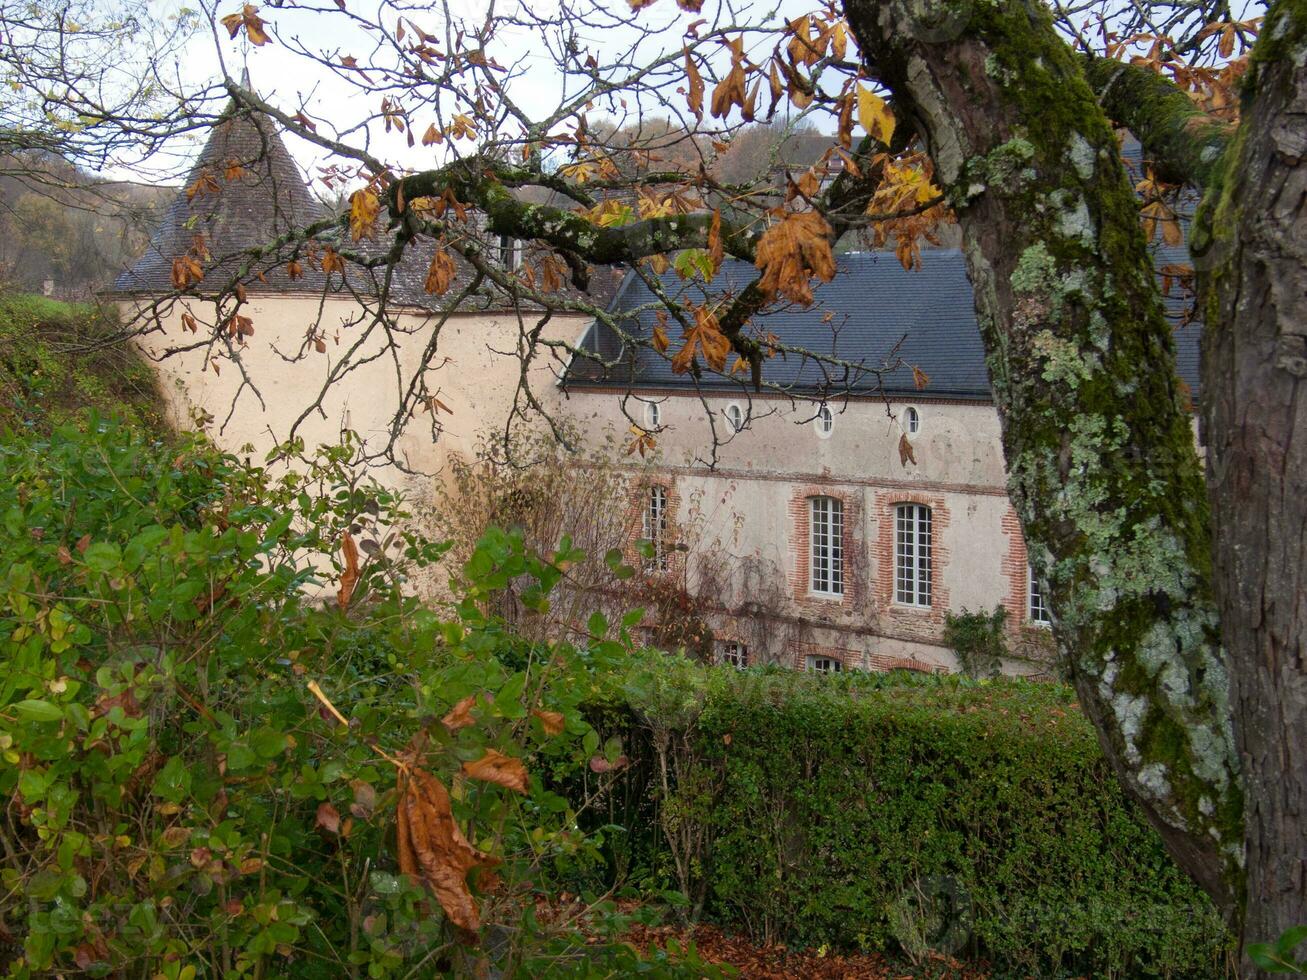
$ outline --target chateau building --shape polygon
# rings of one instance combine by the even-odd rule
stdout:
[[[631,469],[629,531],[654,545],[649,574],[681,574],[706,603],[719,659],[739,665],[773,662],[811,670],[955,670],[957,661],[942,639],[946,613],[1006,607],[1013,673],[1046,674],[1049,651],[1048,617],[1007,492],[999,429],[963,259],[956,249],[923,250],[920,270],[906,271],[890,253],[844,253],[834,282],[814,285],[815,304],[770,312],[760,323],[780,346],[820,352],[825,362],[791,352],[767,360],[761,392],[742,382],[674,373],[665,359],[576,314],[551,316],[541,336],[580,346],[595,358],[536,359],[529,373],[532,390],[548,412],[573,417],[593,450],[634,423],[657,439],[656,457]],[[145,256],[114,283],[124,319],[139,318],[152,328],[140,342],[157,363],[173,415],[182,427],[203,421],[220,446],[260,458],[297,426],[307,446],[335,443],[348,427],[373,451],[393,437],[405,466],[385,468],[381,478],[425,504],[453,455],[470,455],[481,433],[501,429],[521,397],[518,345],[541,320],[490,289],[478,288],[464,264],[440,298],[423,290],[429,256],[409,255],[387,279],[368,262],[382,246],[351,242],[312,193],[270,120],[232,112],[216,127]],[[626,275],[612,303],[630,335],[650,337],[657,324],[654,296],[640,276]],[[397,418],[395,410],[434,337],[437,355],[423,377],[442,405],[438,411]],[[1178,373],[1197,395],[1197,326],[1177,327]],[[704,301],[704,285],[668,272],[660,284],[669,294]],[[716,292],[742,286],[752,267],[727,262],[711,287]],[[514,242],[487,241],[487,251],[510,269],[524,258]],[[249,320],[214,339],[194,323],[237,323],[236,314]],[[346,350],[361,366],[336,376]],[[380,327],[377,308],[384,307],[392,327]],[[321,261],[328,250],[341,256],[339,266]]]
[[[789,354],[766,361],[763,392],[751,392],[751,384],[673,373],[667,361],[645,347],[624,348],[617,334],[600,323],[592,326],[582,345],[616,367],[600,371],[591,360],[575,359],[565,382],[572,409],[590,433],[635,422],[655,434],[661,454],[634,489],[645,535],[661,536],[660,552],[682,544],[692,591],[697,555],[728,555],[731,575],[713,577],[711,593],[722,597],[712,621],[719,659],[736,663],[777,662],[814,670],[882,669],[955,670],[958,662],[942,639],[947,612],[1006,610],[1012,673],[1046,674],[1050,654],[1049,619],[1007,491],[1000,432],[963,257],[956,249],[923,250],[921,268],[908,272],[891,253],[842,254],[834,282],[814,286],[815,304],[768,313],[762,324],[779,342],[865,368],[861,373]],[[636,277],[627,278],[613,305],[632,314],[627,333],[647,336],[657,323],[652,292]],[[1199,327],[1176,328],[1177,366],[1182,380],[1197,394]],[[706,300],[703,286],[667,274],[660,285],[669,294],[697,304]],[[724,293],[747,282],[753,268],[727,262],[711,288]],[[1158,256],[1158,262],[1183,261],[1179,254]]]

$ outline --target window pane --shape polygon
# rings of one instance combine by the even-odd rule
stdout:
[[[810,587],[813,592],[828,594],[843,594],[842,564],[842,501],[829,497],[812,497],[810,501]]]
[[[1044,625],[1051,624],[1051,618],[1043,599],[1038,580],[1033,567],[1028,567],[1028,615],[1030,622]]]
[[[660,486],[649,487],[649,492],[643,516],[643,537],[651,542],[653,554],[649,567],[661,571],[666,570],[668,566],[666,542],[667,514],[667,499],[666,490]]]
[[[930,508],[924,505],[905,504],[895,507],[895,600],[901,603],[922,606],[931,606],[932,590],[932,524]]]

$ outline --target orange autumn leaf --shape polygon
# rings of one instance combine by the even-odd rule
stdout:
[[[437,295],[443,295],[449,288],[455,277],[456,269],[453,259],[445,250],[441,249],[436,252],[431,261],[425,281],[424,288],[427,293]]]
[[[836,267],[830,241],[831,228],[822,216],[814,211],[792,212],[764,233],[758,242],[755,264],[762,273],[758,286],[770,297],[779,294],[793,302],[810,305],[813,299],[809,280],[814,276],[828,283],[834,278]]]
[[[223,27],[227,29],[231,39],[235,39],[241,28],[245,28],[247,39],[257,47],[269,42],[264,23],[257,13],[257,6],[250,4],[245,4],[240,12],[224,16],[221,20]]]
[[[726,359],[731,349],[730,340],[722,333],[716,316],[704,306],[696,310],[696,324],[686,332],[683,346],[672,359],[671,366],[674,373],[684,373],[689,369],[697,353],[701,354],[711,369],[720,372],[725,370]]]
[[[442,719],[442,723],[447,730],[452,733],[476,723],[471,714],[471,710],[476,704],[477,696],[473,694],[466,697],[456,703]]]
[[[912,444],[908,439],[906,433],[902,433],[899,442],[899,452],[901,464],[905,469],[909,462],[916,464],[915,454]]]
[[[415,769],[400,777],[397,822],[397,853],[400,870],[416,882],[425,883],[434,894],[451,923],[464,930],[477,931],[480,925],[479,908],[466,879],[472,870],[497,865],[499,860],[471,846],[453,818],[449,794],[442,783],[425,771]]]
[[[521,760],[501,753],[494,749],[487,749],[482,757],[476,761],[463,763],[462,771],[471,778],[496,784],[523,794],[527,793],[528,783],[528,774]]]
[[[357,546],[351,534],[347,530],[342,537],[342,551],[345,563],[345,568],[341,576],[340,584],[337,595],[338,605],[342,610],[348,607],[351,598],[359,580],[359,554]]]
[[[690,109],[695,115],[697,120],[702,121],[703,115],[703,102],[705,90],[705,84],[699,71],[687,47],[685,51],[685,68],[688,88],[687,93],[687,102]]]
[[[350,198],[349,225],[352,239],[356,242],[363,238],[374,239],[376,232],[375,225],[380,209],[380,203],[376,194],[370,189],[364,188],[355,191]]]
[[[564,729],[564,715],[559,712],[533,708],[532,715],[538,719],[547,735],[554,736],[562,733]]]

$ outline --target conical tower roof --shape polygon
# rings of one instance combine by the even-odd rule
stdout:
[[[214,126],[182,189],[169,207],[142,258],[116,278],[112,292],[135,294],[165,294],[173,291],[173,261],[202,246],[209,253],[202,263],[205,278],[195,287],[203,292],[223,288],[250,259],[249,250],[265,248],[276,239],[328,217],[327,209],[314,197],[271,117],[229,106]],[[342,288],[339,273],[328,279],[315,263],[301,260],[302,275],[292,278],[285,269],[297,246],[289,243],[273,254],[261,257],[242,278],[248,291],[293,294],[317,293]],[[406,258],[393,273],[391,301],[404,306],[433,307],[435,298],[422,291],[425,266]],[[368,272],[356,266],[349,269],[352,286],[366,293]],[[338,239],[335,229],[319,237],[319,254],[322,246]],[[350,246],[355,251],[365,251],[369,242]]]

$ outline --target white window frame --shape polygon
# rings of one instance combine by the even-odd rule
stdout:
[[[843,672],[843,664],[841,660],[835,657],[820,655],[808,655],[805,659],[805,671],[824,674]]]
[[[1033,566],[1028,565],[1027,614],[1027,620],[1031,625],[1043,628],[1051,628],[1052,622],[1048,608],[1044,601],[1038,579]]]
[[[738,641],[728,641],[723,644],[720,660],[721,665],[734,667],[742,671],[748,667],[748,646]]]
[[[833,597],[842,597],[844,593],[843,544],[843,502],[840,498],[822,495],[808,498],[809,522],[809,589],[812,594]]]
[[[647,426],[650,430],[655,430],[659,428],[661,424],[661,407],[659,403],[654,401],[645,401],[645,406],[644,413]]]
[[[743,430],[745,423],[745,414],[741,405],[735,402],[731,402],[724,408],[724,415],[728,424],[733,432],[737,433]]]
[[[826,439],[830,437],[833,431],[834,415],[828,404],[823,402],[819,407],[813,421],[814,428],[819,438]]]
[[[915,503],[900,503],[894,508],[894,597],[897,604],[918,608],[930,608],[933,597],[933,511],[928,505]]]
[[[647,561],[647,570],[661,572],[665,571],[669,568],[667,542],[669,496],[666,488],[658,484],[652,484],[647,488],[642,515],[642,526],[643,538],[652,544],[653,554]]]
[[[913,406],[907,406],[904,410],[904,431],[910,435],[915,435],[920,431],[921,423],[921,418],[919,410]]]

